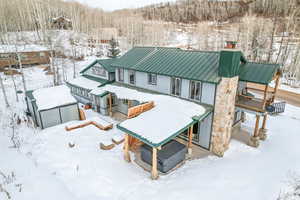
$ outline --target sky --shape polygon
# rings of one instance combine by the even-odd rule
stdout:
[[[91,7],[101,8],[106,11],[111,11],[126,8],[136,8],[155,3],[168,2],[168,1],[173,2],[176,0],[68,0],[71,1],[76,1],[87,5]]]

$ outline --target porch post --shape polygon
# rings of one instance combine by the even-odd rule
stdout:
[[[109,114],[112,118],[112,96],[113,95],[109,94]]]
[[[259,126],[260,116],[258,115],[256,115],[256,122],[253,137],[252,135],[248,144],[250,145],[248,146],[257,147],[259,146]]]
[[[193,125],[189,128],[189,132],[188,137],[189,138],[188,145],[188,154],[190,158],[192,154],[192,143],[193,129]]]
[[[153,147],[152,158],[152,169],[151,176],[152,180],[157,180],[159,178],[157,168],[157,148]]]
[[[277,93],[279,87],[280,77],[281,76],[277,75],[277,79],[276,80],[274,92],[272,100],[272,104],[274,102],[276,97]]]
[[[265,109],[265,107],[267,99],[268,85],[266,85],[265,88],[264,92],[263,105],[263,109]]]
[[[124,158],[127,162],[131,162],[129,151],[129,135],[127,134],[125,134],[124,149]]]
[[[128,110],[131,106],[131,100],[128,100]]]
[[[262,126],[259,130],[259,136],[260,140],[266,140],[267,136],[266,134],[267,130],[266,127],[267,115],[268,114],[264,115]]]

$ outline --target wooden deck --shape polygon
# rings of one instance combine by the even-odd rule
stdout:
[[[238,96],[236,102],[236,106],[239,107],[253,111],[257,112],[261,112],[262,113],[266,112],[265,108],[264,107],[264,103],[263,99],[253,98],[249,98],[241,96]]]

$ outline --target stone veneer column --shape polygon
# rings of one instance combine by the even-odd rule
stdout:
[[[234,119],[235,107],[235,101],[238,84],[238,76],[231,78],[223,78],[218,86],[216,96],[213,125],[212,138],[212,152],[219,156],[223,156],[225,151],[228,149],[231,137],[232,127]]]

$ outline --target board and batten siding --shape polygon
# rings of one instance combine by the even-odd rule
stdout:
[[[158,84],[154,85],[148,83],[148,73],[143,72],[135,71],[135,86],[141,88],[150,90],[158,92],[165,94],[171,94],[171,77],[166,76],[162,75],[157,75],[157,83]],[[201,103],[209,104],[210,105],[214,105],[214,103],[216,86],[217,85],[209,83],[203,82],[201,84]],[[185,79],[181,79],[181,95],[180,97],[191,100],[190,99],[190,80]],[[129,84],[129,74],[127,69],[124,69],[124,82],[119,82],[118,70],[116,70],[116,81],[120,83]]]
[[[88,70],[83,73],[84,74],[92,76],[99,78],[100,78],[104,79],[109,80],[109,74],[107,70],[106,72],[105,68],[102,67],[103,68],[105,71],[105,76],[97,75],[93,73],[92,68],[95,67],[101,67],[101,66],[98,65],[100,64],[96,65],[88,69]]]

